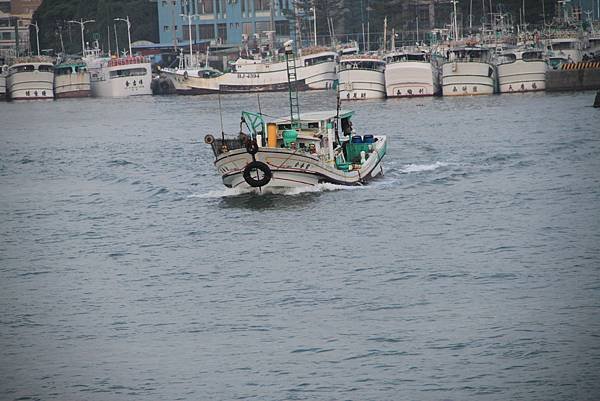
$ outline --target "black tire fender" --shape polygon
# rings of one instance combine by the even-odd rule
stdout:
[[[262,162],[258,161],[253,161],[246,166],[243,172],[243,176],[246,183],[252,187],[256,188],[265,186],[271,181],[272,177],[272,172],[268,165]],[[260,180],[252,176],[252,170],[259,170],[263,173],[263,177]]]
[[[189,76],[187,71],[185,71],[183,75],[185,80],[187,80]]]
[[[257,152],[258,154],[258,145],[255,139],[251,141],[248,141],[246,144],[246,149],[248,153],[252,155],[256,155]]]

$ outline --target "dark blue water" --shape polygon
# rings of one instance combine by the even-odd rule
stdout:
[[[0,400],[493,400],[599,400],[600,392],[600,111],[591,108],[593,92],[348,103],[357,111],[354,127],[390,137],[384,178],[362,188],[344,189],[328,186],[306,191],[257,195],[226,190],[213,168],[211,150],[201,141],[206,133],[220,134],[217,97],[174,97],[0,104]],[[222,97],[226,132],[236,134],[241,109],[257,110],[257,96]],[[302,111],[335,107],[334,95],[315,92],[301,95]],[[286,112],[286,94],[263,94],[260,99],[262,112],[276,116]]]

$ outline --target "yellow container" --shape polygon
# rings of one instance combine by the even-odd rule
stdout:
[[[267,126],[267,139],[268,147],[273,148],[277,147],[277,125],[274,123],[268,123]]]

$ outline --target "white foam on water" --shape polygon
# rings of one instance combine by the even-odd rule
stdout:
[[[271,195],[269,194],[292,196],[308,193],[314,193],[356,189],[363,188],[360,186],[347,186],[324,183],[313,186],[293,187],[294,188],[265,187],[260,190],[257,188],[226,188],[222,190],[211,191],[204,194],[192,194],[187,197],[192,198],[211,199],[218,198],[234,197],[248,194],[259,195]]]
[[[432,164],[409,164],[404,166],[401,170],[401,172],[406,173],[423,172],[436,170],[436,169],[450,165],[448,163],[440,162],[439,161]]]

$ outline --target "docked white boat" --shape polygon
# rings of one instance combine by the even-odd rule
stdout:
[[[6,79],[8,71],[8,65],[1,65],[0,68],[0,100],[5,100],[7,97]]]
[[[549,56],[557,59],[563,59],[570,63],[576,63],[582,61],[582,55],[583,43],[580,39],[573,37],[556,37],[549,40],[547,44],[549,52]]]
[[[386,65],[385,70],[385,84],[387,97],[406,97],[433,96],[435,93],[434,73],[427,53],[420,51],[396,51],[386,55],[385,58]]]
[[[342,100],[357,100],[378,99],[385,98],[386,94],[385,77],[385,62],[377,56],[367,55],[350,55],[341,57],[339,69],[339,84],[340,96]]]
[[[152,91],[151,87],[152,77],[151,63],[144,57],[139,56],[118,58],[100,57],[98,48],[88,52],[84,59],[90,73],[90,77],[92,96],[97,97],[124,97],[146,95],[151,95]]]
[[[540,91],[545,90],[547,64],[543,56],[543,51],[536,49],[516,49],[504,52],[499,58],[497,68],[499,87],[500,93],[509,93],[535,91]]]
[[[46,100],[54,98],[53,85],[54,79],[53,64],[49,61],[41,61],[41,58],[33,58],[19,60],[8,68],[6,80],[6,85],[9,99],[16,100]]]
[[[244,59],[240,57],[232,66],[232,72],[223,73],[209,67],[185,68],[181,66],[176,69],[162,69],[161,72],[172,81],[178,93],[183,94],[199,94],[219,92],[226,93],[260,92],[271,91],[285,91],[288,87],[288,80],[285,60]],[[336,61],[337,53],[329,51],[324,51],[301,56],[296,58],[296,73],[294,81],[300,90],[333,88],[336,77]]]
[[[54,90],[56,98],[74,98],[87,97],[91,96],[91,85],[90,74],[87,70],[85,63],[81,61],[82,62],[66,62],[55,66],[54,73]]]
[[[493,94],[495,90],[495,71],[490,50],[484,47],[473,46],[471,47],[462,47],[452,48],[448,50],[448,58],[442,66],[442,86],[443,96],[453,96],[476,95]]]
[[[216,138],[210,135],[204,139],[211,146],[215,156],[215,166],[222,178],[224,185],[231,188],[281,188],[311,186],[323,183],[329,183],[341,185],[361,185],[383,173],[382,160],[386,153],[387,141],[385,136],[354,135],[351,123],[352,112],[340,111],[339,117],[345,138],[341,139],[334,129],[338,114],[336,111],[302,114],[300,119],[293,121],[289,118],[282,118],[266,123],[260,114],[242,112],[243,119],[250,132],[234,139]]]

